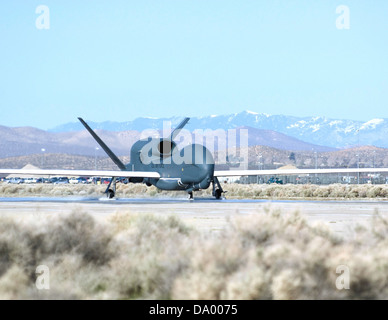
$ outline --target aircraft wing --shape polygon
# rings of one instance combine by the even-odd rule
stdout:
[[[78,176],[91,177],[95,176],[100,177],[131,177],[154,178],[160,178],[160,174],[156,172],[136,171],[123,171],[113,170],[109,171],[105,170],[73,170],[51,169],[0,169],[0,174],[14,174],[22,176],[25,175],[50,176],[68,176],[66,177],[74,176]]]
[[[292,175],[315,174],[342,173],[375,173],[388,172],[388,168],[335,168],[331,169],[291,169],[269,170],[222,170],[224,171],[216,170],[214,172],[214,176],[218,177],[241,176],[246,176],[269,175]]]

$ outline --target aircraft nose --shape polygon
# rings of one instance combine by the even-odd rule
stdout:
[[[186,147],[181,150],[181,156],[185,158],[186,169],[186,173],[182,175],[182,183],[194,182],[198,182],[202,181],[208,177],[209,181],[210,181],[214,173],[214,160],[212,155],[208,149],[202,145],[194,144]]]

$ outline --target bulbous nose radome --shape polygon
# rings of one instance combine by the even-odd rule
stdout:
[[[191,167],[191,171],[194,175],[195,181],[199,182],[207,178],[212,179],[214,172],[214,159],[211,153],[205,146],[197,144],[194,144],[187,146],[181,150],[180,155],[184,160],[185,167]],[[189,178],[187,175],[187,180],[193,181],[193,177]],[[182,182],[185,182],[185,177],[182,177]]]

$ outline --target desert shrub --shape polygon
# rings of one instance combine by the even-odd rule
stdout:
[[[188,268],[175,280],[172,295],[173,299],[222,299],[225,291],[228,277],[233,275],[245,261],[241,244],[233,238],[218,238],[211,241],[202,239],[195,243],[196,247],[202,248],[199,250],[194,250],[190,258]]]
[[[54,253],[58,254],[69,253],[73,252],[80,255],[85,263],[104,264],[111,259],[114,254],[111,249],[112,235],[110,231],[100,225],[90,215],[83,212],[76,211],[69,215],[60,218],[52,222],[49,229],[45,230],[44,239],[43,253],[49,255]]]
[[[317,188],[312,192],[312,196],[315,197],[321,197],[328,198],[331,193],[331,187],[325,186],[323,187]]]
[[[331,186],[329,197],[338,198],[342,198],[346,197],[348,191],[348,187],[347,185],[335,184]]]
[[[24,269],[31,276],[33,272],[30,266],[35,266],[40,254],[40,250],[42,243],[42,239],[39,235],[34,233],[30,228],[19,225],[9,218],[1,218],[0,223],[0,275],[6,272],[11,266],[15,264],[19,267]]]
[[[146,193],[147,189],[146,185],[142,184],[125,184],[127,185],[118,184],[117,187],[117,192],[123,196],[127,196],[136,194],[139,195]]]
[[[121,231],[117,236],[118,247],[121,248],[119,256],[109,263],[112,268],[109,281],[115,288],[115,294],[121,298],[137,298],[142,297],[167,299],[170,298],[170,293],[173,280],[180,271],[185,268],[190,253],[187,242],[192,232],[190,228],[183,224],[180,220],[173,216],[161,217],[157,217],[151,214],[141,215],[132,215],[127,213],[116,215],[111,221],[116,227],[116,232],[118,223]]]
[[[366,198],[367,196],[367,191],[370,187],[371,186],[363,185],[359,185],[357,188],[358,192],[358,196],[361,198]]]
[[[157,195],[158,191],[159,190],[155,187],[149,187],[147,190],[147,194],[152,197],[153,196]]]
[[[268,187],[264,189],[263,194],[266,197],[270,197],[274,196],[275,191],[277,190],[278,186],[274,185],[272,185],[268,186]]]
[[[201,245],[202,251],[197,255],[193,255],[189,268],[176,280],[173,292],[173,298],[194,299],[245,299],[249,298],[260,299],[276,298],[285,299],[293,299],[297,297],[311,298],[312,291],[315,291],[318,297],[323,282],[327,288],[332,287],[332,283],[327,275],[329,270],[325,263],[329,249],[340,244],[339,240],[332,236],[328,230],[310,227],[302,217],[296,213],[287,217],[276,211],[253,217],[238,219],[233,222],[230,230],[222,238],[218,238],[206,245]],[[291,294],[283,291],[288,287],[281,281],[290,269],[301,279],[295,282],[299,284]]]
[[[380,186],[373,186],[367,190],[367,192],[366,196],[372,198],[383,198],[387,197],[388,191],[387,189]]]
[[[263,191],[263,189],[259,186],[257,186],[254,191],[254,198],[258,198],[262,197]]]
[[[227,194],[227,198],[283,198],[287,199],[292,198],[388,198],[388,185],[344,185],[340,184],[322,185],[306,184],[308,185],[296,185],[290,184],[282,185],[250,184],[246,185],[233,183],[227,184],[222,185]],[[29,196],[53,196],[57,197],[66,196],[77,195],[81,196],[86,195],[101,196],[106,189],[106,185],[47,185],[43,184],[35,185],[16,185],[0,184],[0,196],[14,197]],[[119,184],[117,186],[117,197],[161,197],[184,198],[188,195],[183,191],[166,191],[155,188],[154,186],[148,187],[143,184]],[[206,197],[211,196],[211,188],[195,192],[195,197]]]
[[[6,195],[13,195],[18,194],[22,187],[18,185],[2,185],[0,190],[2,194]]]
[[[20,297],[20,293],[27,290],[29,282],[28,278],[24,272],[16,265],[12,265],[0,278],[0,299],[4,300],[7,299],[16,299]]]
[[[246,300],[269,299],[271,296],[270,289],[268,286],[268,282],[266,279],[266,274],[264,268],[254,263],[254,259],[248,259],[247,264],[231,275],[225,285],[222,296],[223,299],[234,300],[241,299]],[[253,251],[251,254],[255,254]]]
[[[308,223],[304,216],[297,212],[287,214],[277,210],[266,209],[248,215],[231,218],[225,228],[215,233],[200,232],[188,226],[175,216],[118,212],[105,221],[97,221],[88,214],[77,210],[70,214],[35,220],[19,220],[4,217],[0,218],[0,298],[11,299],[117,299],[375,299],[388,299],[388,217],[376,213],[369,227],[360,227],[354,238],[344,240],[334,235],[326,225]],[[34,286],[36,265],[44,264],[50,267],[50,289],[40,293]],[[350,290],[340,290],[336,289],[337,267],[343,265],[350,269]]]
[[[14,264],[25,270],[29,277],[34,277],[35,273],[35,269],[41,262],[49,258],[55,262],[52,257],[58,257],[59,260],[62,254],[76,254],[81,256],[84,263],[90,263],[99,265],[105,263],[113,257],[114,253],[111,247],[112,237],[107,230],[103,228],[88,214],[81,212],[73,212],[72,214],[51,220],[49,224],[37,227],[33,225],[19,224],[9,218],[2,218],[0,222],[0,275],[7,271],[10,266]]]
[[[304,197],[312,197],[313,195],[313,191],[314,193],[313,189],[315,189],[315,186],[311,185],[303,185],[301,191],[301,196]]]

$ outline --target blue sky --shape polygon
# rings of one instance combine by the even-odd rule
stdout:
[[[297,0],[291,1],[228,0],[56,1],[17,1],[3,0],[0,13],[0,125],[13,126],[32,126],[47,129],[66,122],[74,122],[78,116],[95,121],[125,121],[140,117],[200,116],[232,113],[249,110],[261,113],[301,116],[323,116],[367,121],[373,118],[388,118],[388,1]],[[40,15],[35,13],[36,6],[44,4],[50,9],[50,30],[38,30],[34,23]],[[346,4],[350,10],[350,30],[336,29],[336,7]]]

